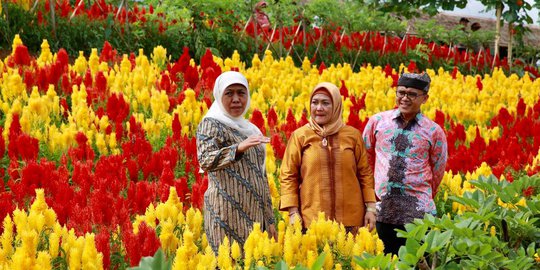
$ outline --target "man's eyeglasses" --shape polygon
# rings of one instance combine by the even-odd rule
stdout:
[[[426,94],[419,94],[414,92],[400,91],[396,91],[396,96],[399,98],[404,98],[406,95],[409,99],[414,100],[420,96],[424,96]]]

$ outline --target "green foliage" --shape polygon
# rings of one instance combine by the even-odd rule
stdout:
[[[317,258],[311,267],[311,268],[306,267],[301,265],[298,265],[291,269],[298,270],[319,270],[323,269],[324,264],[326,255],[326,253],[322,252]],[[286,270],[290,269],[287,264],[283,260],[276,263],[276,264],[274,268],[276,270]],[[257,267],[256,269],[260,270],[267,269],[266,267]]]
[[[139,264],[139,266],[130,268],[128,269],[135,270],[166,270],[171,269],[172,265],[171,261],[167,259],[164,253],[161,249],[158,249],[154,255],[153,257],[146,257],[142,258]]]
[[[461,197],[452,196],[449,202],[456,202],[465,206],[468,210],[461,215],[436,217],[427,214],[422,220],[416,220],[412,223],[405,226],[406,231],[400,231],[398,235],[407,239],[406,244],[399,251],[398,269],[409,269],[418,265],[427,265],[433,269],[528,269],[534,266],[533,258],[535,247],[540,236],[539,221],[539,212],[535,210],[539,202],[538,198],[530,198],[527,202],[527,206],[520,206],[519,201],[523,198],[522,194],[524,189],[531,186],[538,186],[540,182],[539,176],[531,177],[523,176],[511,183],[500,181],[493,176],[471,181],[476,188],[475,192],[467,192]]]
[[[340,27],[347,32],[377,31],[388,32],[392,32],[396,34],[401,34],[405,32],[406,24],[388,13],[385,13],[371,8],[362,1],[341,1],[337,2],[332,0],[315,0],[308,3],[305,8],[305,15],[308,19],[319,18],[319,27],[331,30]]]
[[[355,264],[365,269],[371,269],[392,270],[396,268],[397,261],[393,260],[391,254],[383,254],[373,255],[368,253],[364,253],[360,256],[356,256],[354,259]]]
[[[440,7],[444,10],[452,10],[456,8],[465,8],[468,0],[459,0],[455,1],[451,0],[414,0],[410,1],[396,0],[390,0],[386,1],[377,1],[381,10],[387,12],[391,12],[399,14],[407,18],[411,18],[419,15],[420,11],[424,12],[428,14],[433,15],[437,14]]]
[[[48,28],[39,26],[36,14],[26,11],[18,5],[10,2],[2,1],[4,5],[0,19],[0,47],[6,49],[11,50],[11,45],[15,34],[19,34],[24,41],[26,47],[28,47],[29,51],[39,51],[43,39],[47,39],[52,31]]]

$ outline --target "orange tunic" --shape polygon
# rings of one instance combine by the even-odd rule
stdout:
[[[295,206],[300,210],[306,229],[313,220],[318,218],[318,212],[324,212],[326,217],[341,222],[345,226],[364,226],[365,202],[375,202],[374,183],[373,173],[369,165],[365,146],[360,132],[355,128],[348,126],[341,128],[338,133],[327,137],[327,146],[323,146],[322,139],[307,125],[296,130],[290,137],[282,163],[280,173],[281,195],[280,210]]]

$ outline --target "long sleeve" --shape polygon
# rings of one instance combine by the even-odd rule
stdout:
[[[196,136],[197,140],[197,147],[198,161],[201,168],[205,171],[211,171],[220,169],[240,159],[243,154],[237,155],[237,148],[238,144],[234,144],[227,146],[222,146],[219,141],[220,131],[218,127],[209,120],[203,120],[198,127]]]
[[[433,176],[432,183],[433,197],[435,197],[445,172],[445,169],[448,156],[448,150],[446,137],[444,132],[440,127],[435,130],[433,137],[433,143],[430,150],[430,164],[432,168]]]
[[[280,170],[280,179],[281,193],[280,210],[284,210],[290,207],[299,207],[299,199],[300,169],[302,157],[301,156],[301,145],[296,133],[293,133],[288,142]]]
[[[364,202],[375,202],[376,200],[374,189],[374,180],[372,168],[369,164],[368,159],[368,154],[365,146],[363,141],[360,136],[355,147],[355,153],[357,165],[357,177],[359,180]]]
[[[363,133],[363,139],[367,155],[368,161],[368,163],[371,167],[372,171],[374,171],[375,159],[375,147],[376,141],[375,134],[376,122],[374,118],[373,117],[368,120],[368,122],[365,127]]]

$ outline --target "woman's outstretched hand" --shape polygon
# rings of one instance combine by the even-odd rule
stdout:
[[[251,135],[245,140],[240,143],[237,148],[237,152],[242,153],[246,151],[250,148],[254,146],[256,146],[262,143],[269,143],[271,138],[260,135]]]

